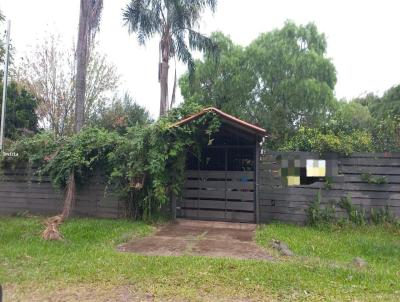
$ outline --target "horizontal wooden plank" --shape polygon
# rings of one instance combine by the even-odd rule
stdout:
[[[253,201],[255,198],[255,193],[250,191],[232,191],[228,190],[226,193],[227,195],[227,199],[231,200],[236,199],[234,200],[249,201]]]
[[[346,174],[355,174],[370,173],[376,175],[400,175],[400,167],[385,167],[365,166],[340,166],[339,169],[339,173]]]
[[[0,209],[0,213],[4,212],[2,211],[14,210],[18,212],[25,211],[40,213],[41,212],[46,212],[50,211],[55,212],[60,212],[62,208],[63,207],[54,207],[48,206],[34,207],[26,205],[20,204],[16,205],[12,205],[12,206],[3,205]]]
[[[226,210],[224,209],[239,211],[254,211],[254,203],[252,202],[229,202],[214,200],[182,200],[182,201],[178,203],[181,208],[208,209],[217,209]]]
[[[226,191],[224,189],[216,190],[218,189],[212,190],[207,190],[189,189],[185,189],[182,194],[184,198],[208,198],[213,199],[211,198],[225,199],[226,195]]]
[[[319,190],[318,189],[298,188],[269,189],[264,187],[260,192],[260,199],[268,199],[275,198],[280,199],[284,198],[303,200],[303,199],[312,200],[317,194]],[[368,198],[377,199],[385,199],[400,200],[400,194],[396,192],[388,192],[366,191],[355,191],[333,190],[321,190],[322,197],[327,198],[335,198],[349,196],[353,198],[356,197]],[[285,196],[287,197],[280,197]]]
[[[362,166],[381,166],[400,167],[400,158],[344,158],[339,160],[339,165],[357,166],[361,165]]]
[[[193,170],[186,170],[185,173],[185,177],[188,178],[214,179],[225,179],[223,178],[235,179],[239,180],[243,178],[248,178],[246,179],[252,180],[254,177],[254,171],[211,171],[199,170],[201,171]]]
[[[5,183],[1,182],[0,183],[0,192],[25,192],[29,193],[30,192],[43,193],[62,194],[62,192],[53,188],[52,185],[46,184],[36,185],[38,184],[32,184],[28,185],[24,183],[10,183],[9,185]]]
[[[330,184],[329,189],[334,190],[358,191],[377,191],[396,192],[400,192],[400,186],[396,184],[374,184],[362,182],[356,183],[346,183],[344,182],[340,183],[336,183],[334,182]],[[309,185],[303,185],[293,186],[290,188],[301,188],[326,189],[326,183],[322,182],[316,182]]]
[[[206,199],[204,198],[213,199],[223,199],[249,201],[253,201],[254,199],[254,192],[237,191],[221,190],[223,189],[217,190],[195,190],[185,189],[183,193],[183,197],[186,198],[195,198]]]
[[[343,182],[351,183],[355,182],[356,183],[367,183],[363,180],[362,179],[361,174],[347,174],[343,176],[345,177],[344,178]],[[386,175],[385,177],[387,185],[388,184],[400,184],[400,176],[394,175]],[[375,177],[374,174],[373,177]]]
[[[190,180],[186,180],[184,184],[184,187],[189,188],[197,188],[226,189],[224,188],[231,189],[235,189],[239,190],[243,189],[252,190],[254,189],[254,182],[252,181],[208,181]]]
[[[381,184],[359,183],[346,183],[338,185],[334,183],[332,186],[333,189],[342,189],[348,191],[357,191],[355,190],[364,191],[375,191],[392,192],[396,192],[400,193],[400,186],[397,184]]]
[[[30,191],[22,192],[1,192],[0,190],[0,199],[12,198],[17,197],[30,199],[34,198],[51,199],[59,200],[58,199],[62,198],[62,195],[55,192],[45,192],[47,193],[41,192],[28,192]]]
[[[301,215],[306,215],[306,210],[308,207],[309,206],[295,207],[290,208],[283,206],[264,206],[260,208],[261,213],[263,211],[270,213],[292,214]]]
[[[260,207],[267,206],[277,206],[289,208],[300,207],[307,208],[311,202],[309,201],[294,201],[286,200],[268,199],[270,200],[265,199],[264,200],[260,200],[259,205]]]
[[[255,218],[254,213],[238,212],[226,212],[222,211],[204,210],[179,210],[180,217],[196,219],[207,220],[233,221],[234,222],[254,222]]]

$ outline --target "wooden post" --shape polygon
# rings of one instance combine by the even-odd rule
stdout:
[[[174,193],[171,193],[171,217],[174,221],[176,218],[176,197]]]
[[[225,187],[224,198],[225,202],[224,207],[224,219],[226,222],[227,218],[227,182],[228,160],[228,149],[226,146],[224,149],[224,164],[225,178]]]
[[[258,142],[256,142],[255,153],[255,220],[257,224],[258,224],[260,220],[259,217],[259,179],[260,159],[260,154],[261,148]]]

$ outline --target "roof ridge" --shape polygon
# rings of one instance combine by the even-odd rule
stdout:
[[[225,118],[226,119],[241,125],[247,128],[249,128],[259,133],[260,134],[266,135],[266,131],[265,129],[245,121],[227,113],[226,113],[219,109],[211,106],[212,107],[207,107],[196,113],[188,116],[178,121],[171,125],[171,127],[173,127],[181,125],[189,122],[203,115],[208,112],[212,111]]]

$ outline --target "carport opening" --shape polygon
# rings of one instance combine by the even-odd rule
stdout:
[[[203,147],[200,155],[196,154],[193,150],[188,150],[186,166],[186,170],[222,171],[255,171],[255,147],[256,141],[252,137],[247,135],[239,130],[232,131],[231,126],[222,124],[219,131],[212,139],[212,145]]]
[[[204,145],[199,155],[191,149],[187,151],[186,161],[185,180],[182,195],[177,201],[176,208],[177,217],[206,220],[213,220],[243,222],[256,222],[256,191],[257,159],[259,155],[259,144],[265,130],[237,119],[215,109],[210,109],[221,116],[221,125],[218,132],[211,137],[209,145]],[[196,117],[191,116],[183,121],[188,122]]]

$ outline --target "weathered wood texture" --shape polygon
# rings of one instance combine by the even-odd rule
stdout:
[[[33,214],[50,215],[61,213],[63,205],[63,192],[53,187],[48,176],[40,177],[36,175],[34,169],[18,168],[20,169],[4,169],[0,175],[0,215],[14,215],[28,211]],[[89,184],[82,188],[77,188],[76,201],[72,215],[79,216],[87,216],[107,218],[116,218],[124,216],[124,208],[123,203],[119,201],[116,195],[107,191],[104,179],[101,175],[96,175],[90,180]]]
[[[185,181],[181,198],[177,198],[177,216],[190,219],[213,220],[245,222],[255,222],[255,202],[254,204],[255,184],[254,180],[255,174],[252,170],[248,172],[242,171],[217,171],[187,170],[185,173]]]
[[[388,206],[392,213],[400,218],[400,153],[358,153],[346,158],[331,154],[323,159],[332,160],[332,165],[337,165],[337,174],[330,178],[332,183],[328,186],[325,182],[316,182],[312,184],[287,187],[283,185],[279,172],[280,167],[279,156],[286,158],[296,157],[314,159],[320,158],[318,154],[313,153],[297,152],[283,153],[275,152],[261,155],[260,163],[260,205],[260,223],[270,222],[274,220],[302,224],[306,222],[306,210],[319,191],[321,190],[322,204],[338,203],[342,197],[350,196],[353,204],[365,209],[367,216],[372,208],[380,209]],[[385,177],[385,184],[368,183],[361,175],[370,174],[372,178]],[[344,215],[344,211],[337,207],[338,215]]]

